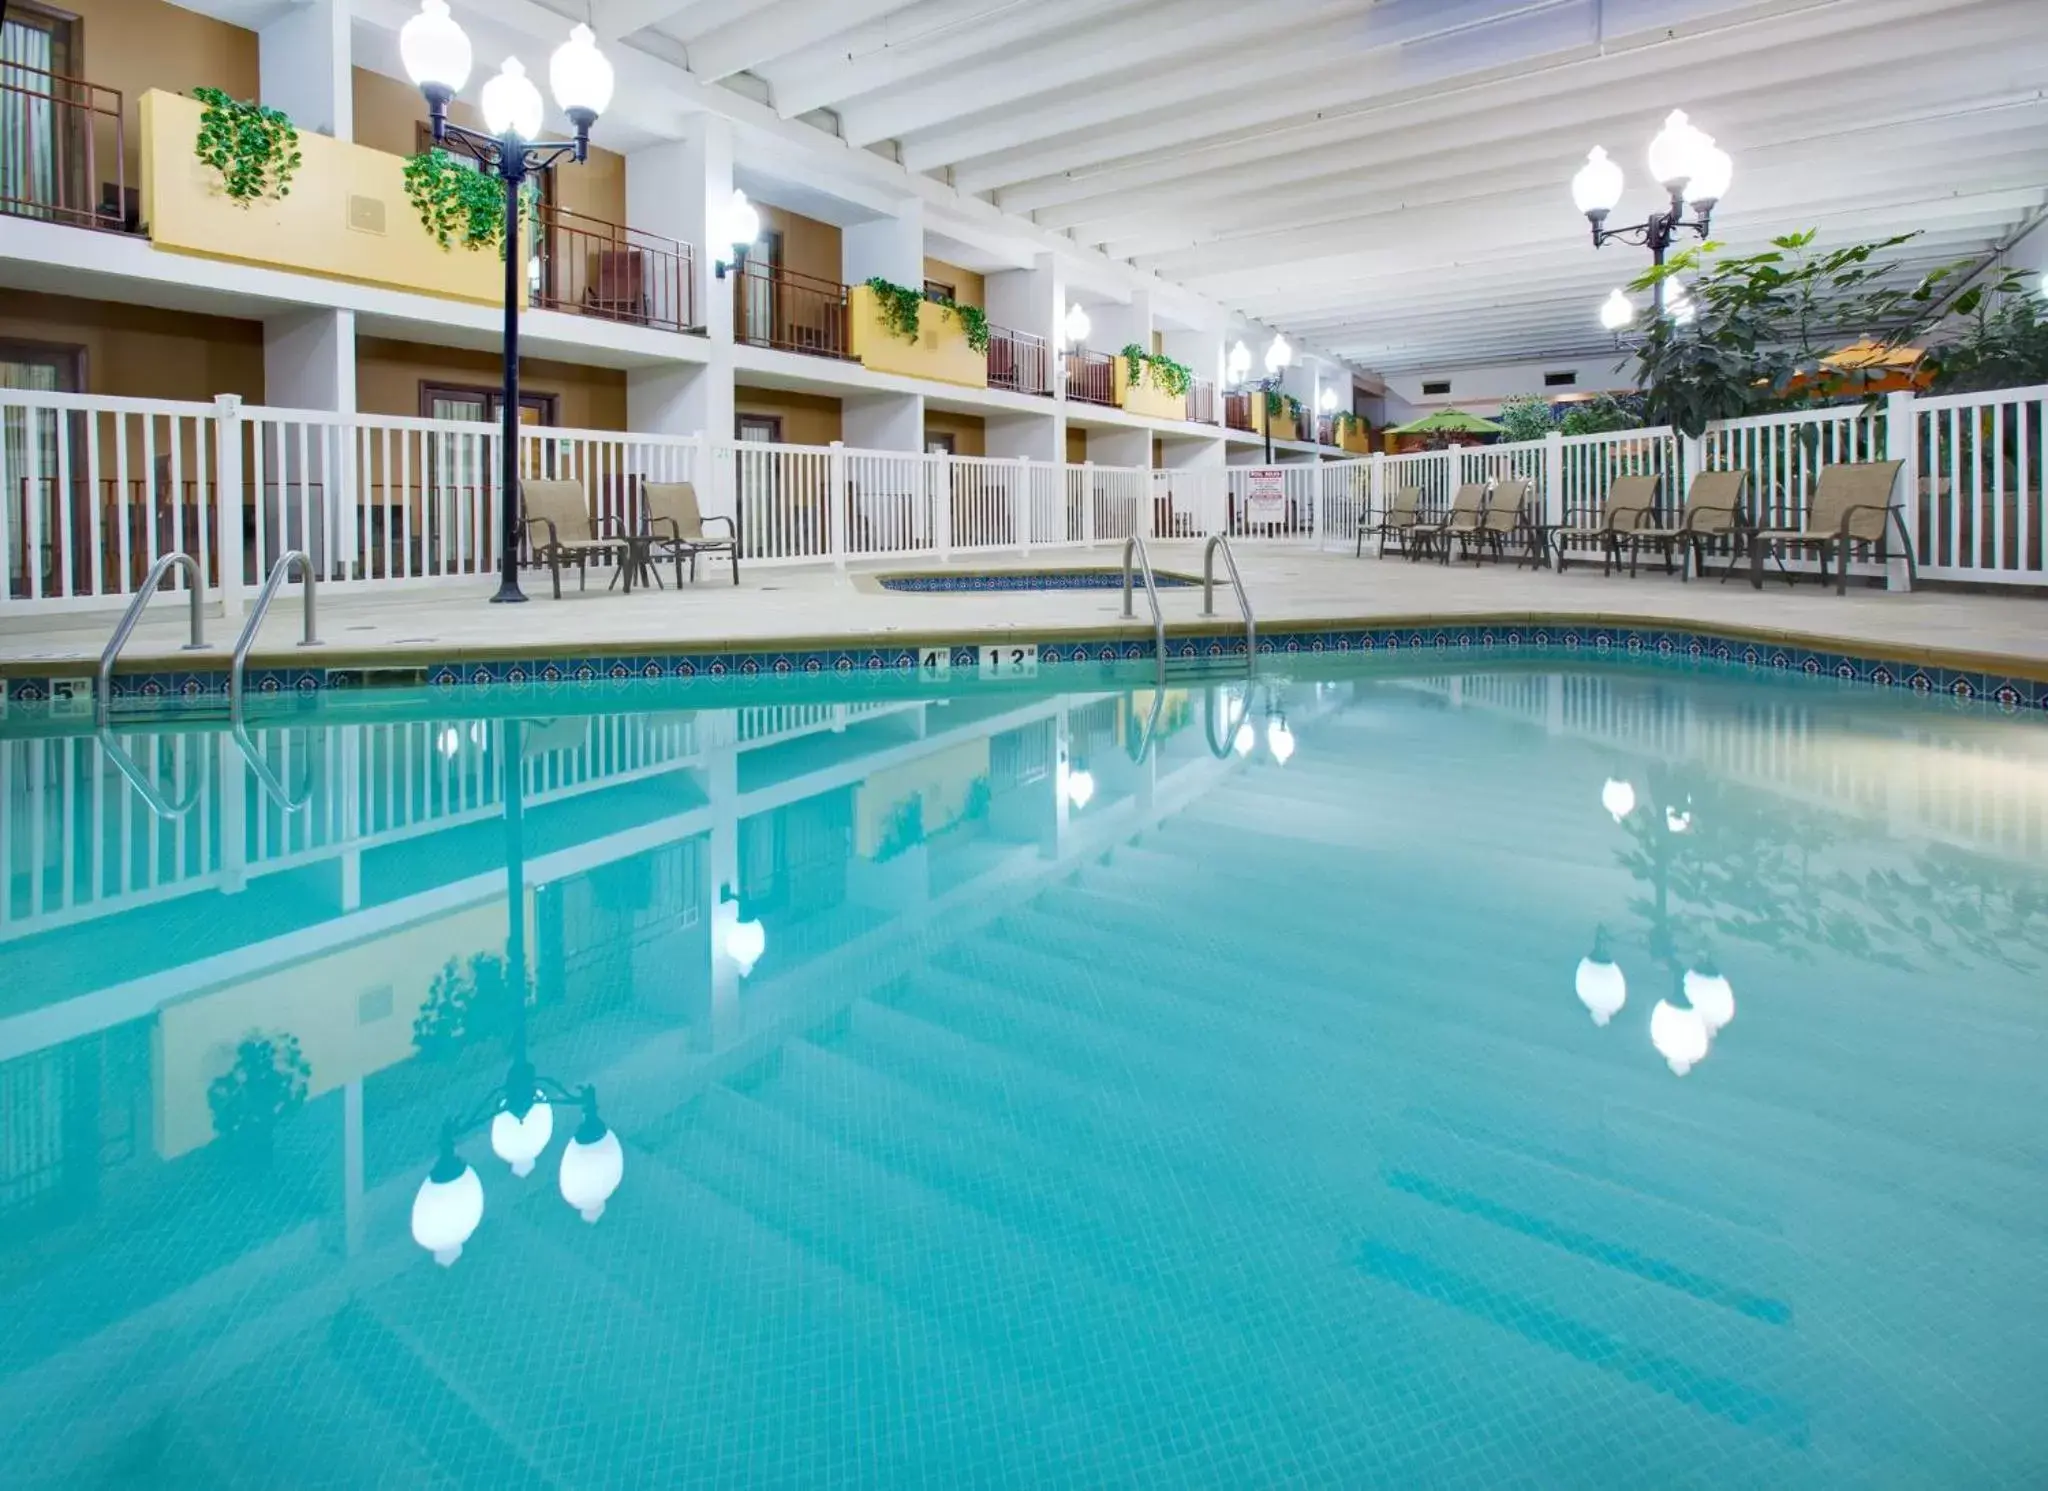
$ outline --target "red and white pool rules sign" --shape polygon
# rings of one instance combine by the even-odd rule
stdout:
[[[1253,468],[1247,471],[1244,520],[1247,524],[1278,523],[1287,518],[1287,496],[1284,470],[1280,468]]]

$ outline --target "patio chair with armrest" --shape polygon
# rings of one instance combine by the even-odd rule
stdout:
[[[522,530],[532,547],[534,562],[547,564],[551,571],[554,599],[561,599],[561,569],[565,562],[575,562],[579,571],[579,589],[587,588],[587,565],[593,558],[621,558],[626,546],[621,538],[608,532],[613,521],[610,517],[591,518],[583,485],[575,481],[520,479],[522,507]],[[535,528],[545,529],[545,541],[534,541]]]
[[[1458,488],[1444,517],[1438,521],[1418,523],[1409,530],[1411,542],[1407,551],[1411,559],[1432,551],[1432,546],[1441,545],[1444,561],[1448,563],[1452,540],[1476,533],[1484,516],[1488,488],[1485,483],[1466,483]]]
[[[1561,575],[1567,567],[1569,547],[1574,544],[1599,544],[1603,556],[1603,576],[1618,567],[1621,539],[1654,514],[1661,477],[1653,474],[1615,477],[1592,522],[1562,526],[1552,534],[1557,570]]]
[[[1492,490],[1478,525],[1468,533],[1458,533],[1462,557],[1469,556],[1479,563],[1489,550],[1496,558],[1505,559],[1508,544],[1523,532],[1525,520],[1524,509],[1534,486],[1528,479],[1507,479],[1498,483]]]
[[[737,525],[731,516],[703,517],[693,483],[646,482],[642,488],[648,530],[653,537],[653,547],[669,555],[675,562],[678,587],[682,582],[682,559],[688,557],[692,582],[696,577],[696,561],[700,554],[727,555],[734,585],[739,584]],[[722,523],[725,532],[718,535],[710,534],[708,526]]]
[[[1775,559],[1790,584],[1795,582],[1791,571],[1784,566],[1783,556],[1787,550],[1812,549],[1818,553],[1821,583],[1826,584],[1830,551],[1835,554],[1837,594],[1846,594],[1846,572],[1852,543],[1873,550],[1878,563],[1886,561],[1890,533],[1896,527],[1910,581],[1916,574],[1915,556],[1900,507],[1892,500],[1903,461],[1832,464],[1823,468],[1811,498],[1805,526],[1797,529],[1760,529],[1752,535],[1752,584],[1762,587],[1762,563],[1767,552]]]
[[[1626,535],[1630,546],[1630,574],[1635,575],[1641,550],[1646,546],[1660,550],[1667,575],[1671,572],[1674,551],[1682,556],[1681,577],[1689,580],[1694,572],[1704,575],[1705,551],[1713,541],[1737,536],[1745,526],[1747,471],[1715,471],[1696,474],[1679,521],[1674,524],[1640,523]]]
[[[1399,552],[1406,552],[1412,532],[1421,522],[1420,505],[1424,494],[1421,488],[1405,486],[1394,489],[1389,495],[1387,509],[1377,524],[1361,523],[1358,530],[1356,557],[1362,557],[1363,539],[1371,533],[1378,536],[1378,557],[1384,557],[1390,539],[1394,542]]]

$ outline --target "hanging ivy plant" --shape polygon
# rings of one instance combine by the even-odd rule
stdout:
[[[892,334],[913,342],[918,340],[920,311],[924,298],[921,292],[898,285],[877,275],[864,282],[867,288],[877,296],[885,325]]]
[[[1135,385],[1144,382],[1148,368],[1152,385],[1171,397],[1184,397],[1192,385],[1193,373],[1190,367],[1164,355],[1145,352],[1137,343],[1129,343],[1120,352],[1125,360],[1128,380]]]
[[[281,199],[288,195],[290,182],[302,161],[298,133],[286,114],[256,103],[237,100],[218,88],[196,88],[192,96],[204,105],[194,147],[196,158],[220,174],[226,196],[244,207],[265,196]]]
[[[991,339],[990,324],[984,311],[978,307],[960,304],[949,299],[942,298],[935,302],[949,308],[960,320],[968,346],[972,351],[985,354],[989,348]]]
[[[501,254],[504,231],[504,186],[501,178],[469,167],[441,148],[431,148],[406,160],[403,175],[406,194],[420,215],[422,225],[443,249],[449,249],[458,241],[471,252],[497,247]],[[530,181],[522,187],[522,209],[531,224],[538,225],[538,189]]]

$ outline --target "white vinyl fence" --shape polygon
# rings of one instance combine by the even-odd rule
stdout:
[[[521,474],[581,483],[596,532],[634,529],[643,521],[646,483],[691,481],[707,514],[735,518],[746,562],[790,563],[965,554],[1116,543],[1130,536],[1209,536],[1349,548],[1403,487],[1419,489],[1425,513],[1441,513],[1459,484],[1521,477],[1532,484],[1532,511],[1551,523],[1593,521],[1617,476],[1655,473],[1674,514],[1694,473],[1746,469],[1758,515],[1772,525],[1799,526],[1822,470],[1834,463],[1894,458],[1905,464],[1896,499],[1923,573],[1932,579],[2007,584],[2048,584],[2042,493],[2047,387],[1846,406],[1724,422],[1693,441],[1659,428],[1405,455],[1283,464],[1281,515],[1249,519],[1250,468],[1148,469],[552,429],[521,432]],[[207,596],[236,605],[288,549],[304,549],[324,585],[354,591],[488,576],[499,562],[500,433],[493,424],[245,407],[230,396],[205,405],[0,389],[0,615],[123,605],[158,556],[181,548],[196,557]]]

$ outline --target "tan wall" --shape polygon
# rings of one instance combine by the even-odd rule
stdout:
[[[502,359],[496,354],[367,337],[358,340],[357,357],[358,408],[365,413],[416,416],[420,413],[420,384],[424,382],[495,388],[502,380]],[[626,428],[626,375],[621,371],[526,359],[521,362],[522,390],[556,396],[558,424],[564,428],[622,431]]]
[[[1085,429],[1069,426],[1066,432],[1066,453],[1065,460],[1071,463],[1085,462],[1088,458],[1087,441],[1087,433]]]
[[[982,456],[986,454],[986,426],[983,417],[928,409],[924,420],[927,437],[943,434],[952,434],[955,444],[955,454],[965,456]]]
[[[353,70],[354,143],[406,157],[416,154],[419,139],[418,128],[428,120],[425,102],[418,89],[399,79],[358,67]],[[621,225],[626,222],[626,162],[622,155],[593,146],[586,164],[565,163],[554,171],[555,204],[568,210]],[[457,100],[451,107],[450,118],[458,123],[479,128],[480,120],[471,106]]]
[[[126,186],[139,187],[139,97],[151,87],[187,92],[199,86],[220,87],[238,99],[255,99],[259,92],[259,48],[256,33],[160,0],[61,0],[44,8],[77,17],[78,52],[69,65],[72,73],[88,82],[121,92],[126,154]],[[95,146],[103,161],[115,140],[110,122],[96,129]],[[96,171],[102,183],[113,181],[114,172],[104,163]]]
[[[0,339],[85,347],[85,392],[113,396],[206,401],[221,393],[237,394],[250,403],[261,403],[264,391],[264,336],[262,323],[51,295],[11,292],[0,297]]]
[[[807,218],[770,205],[756,203],[764,233],[777,230],[783,237],[782,265],[786,270],[834,282],[841,281],[843,270],[841,234],[838,227]]]
[[[955,285],[955,303],[982,308],[986,306],[985,279],[982,274],[927,256],[924,261],[924,274],[927,279]]]
[[[780,389],[767,389],[741,386],[735,389],[735,413],[779,418],[782,422],[783,443],[801,445],[828,445],[843,438],[840,401],[830,397],[804,394]]]

